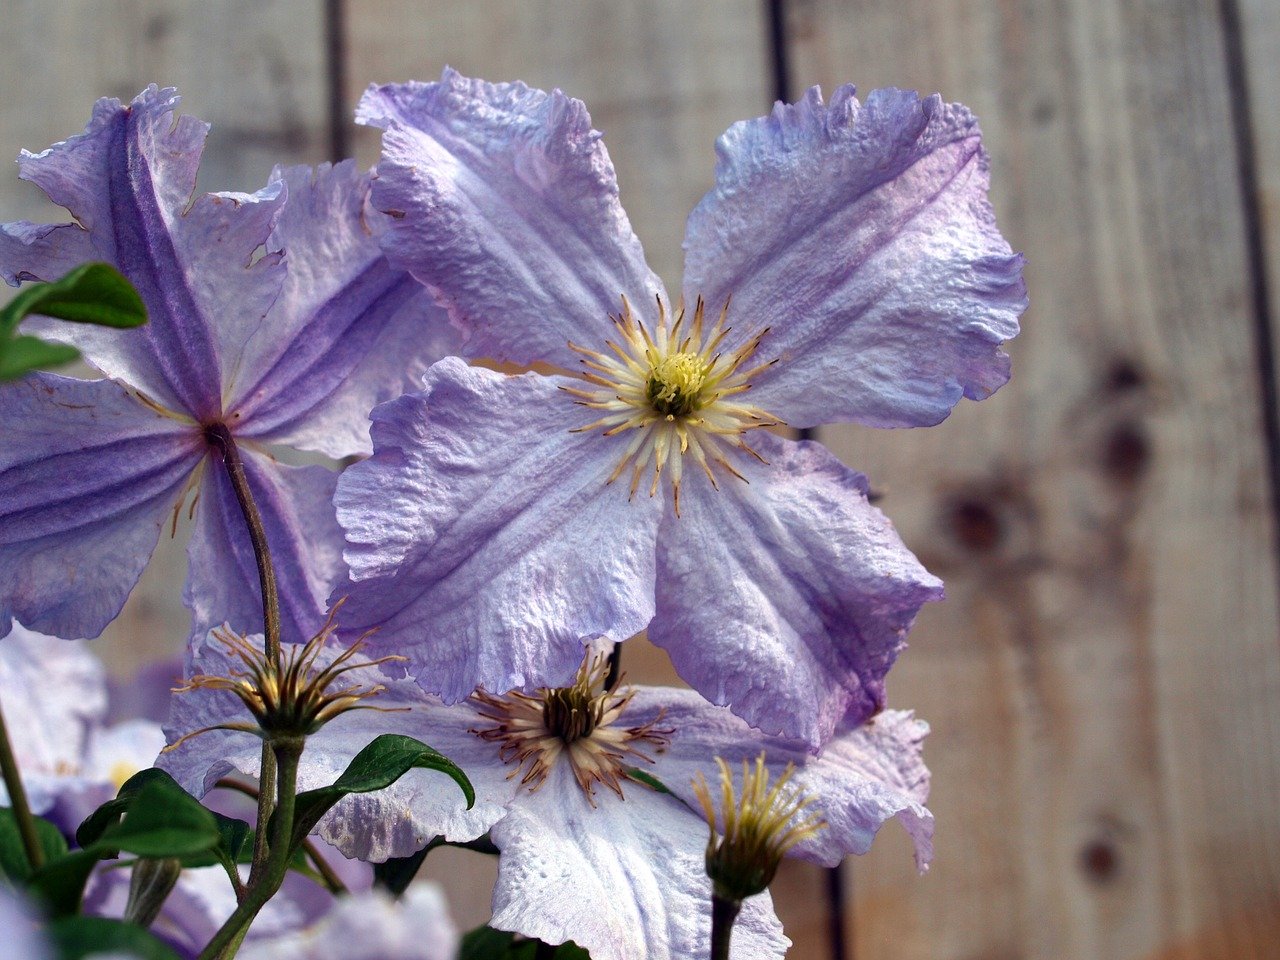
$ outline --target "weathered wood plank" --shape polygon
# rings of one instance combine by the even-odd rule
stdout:
[[[317,0],[241,0],[212,4],[191,4],[175,0],[60,0],[56,3],[12,0],[4,5],[5,52],[0,61],[0,156],[13,159],[21,147],[37,151],[82,130],[97,97],[114,96],[128,101],[149,82],[177,86],[183,95],[182,110],[213,124],[200,175],[201,190],[253,190],[263,185],[274,163],[317,162],[328,158],[320,4]],[[98,649],[120,675],[157,656],[180,654],[189,622],[180,597],[186,567],[182,532],[176,542],[163,536],[158,551],[121,617],[109,629]],[[38,188],[18,180],[16,168],[9,164],[0,178],[0,219],[67,220],[66,212],[45,200]],[[11,295],[0,284],[0,297]]]
[[[936,867],[924,881],[913,878],[900,839],[884,843],[855,868],[856,947],[859,958],[1090,958],[1276,956],[1266,917],[1280,897],[1280,831],[1273,802],[1280,784],[1280,653],[1277,649],[1276,564],[1244,230],[1218,6],[1201,0],[1015,0],[994,6],[968,0],[810,1],[793,5],[791,24],[797,81],[914,87],[968,103],[979,113],[994,159],[994,197],[1006,234],[1028,254],[1032,310],[1013,348],[1015,382],[987,403],[965,405],[938,429],[888,433],[855,428],[828,429],[825,439],[888,494],[883,505],[924,560],[948,581],[950,600],[926,612],[890,683],[890,703],[914,707],[935,726],[929,752],[940,831]]]
[[[718,0],[694,5],[674,2],[613,3],[608,0],[576,0],[572,2],[493,0],[464,4],[423,4],[405,0],[351,0],[347,16],[351,107],[369,82],[436,78],[446,63],[470,75],[497,81],[519,79],[547,89],[557,86],[586,102],[596,126],[603,131],[618,174],[623,203],[655,269],[673,289],[678,289],[685,217],[713,181],[713,140],[733,121],[764,112],[770,91],[763,5],[756,0]],[[827,957],[826,916],[819,870],[796,864],[786,869],[773,891],[797,957]],[[454,888],[468,878],[452,904],[463,926],[487,920],[492,873],[485,864],[472,868],[467,858],[458,858],[441,868]],[[626,668],[631,680],[669,683],[674,677],[664,653],[635,641],[627,647]],[[377,136],[364,130],[357,137],[359,158],[372,164],[377,158]]]

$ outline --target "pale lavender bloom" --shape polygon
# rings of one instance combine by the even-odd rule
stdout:
[[[374,457],[346,472],[335,495],[354,584],[346,614],[350,626],[381,626],[374,643],[409,655],[420,682],[453,702],[480,684],[492,689],[565,682],[590,638],[648,632],[696,689],[765,730],[820,744],[841,724],[866,719],[883,706],[883,681],[919,608],[942,592],[867,498],[867,480],[814,443],[795,443],[759,429],[783,421],[797,428],[850,420],[885,428],[939,423],[962,396],[981,400],[1009,378],[1001,343],[1015,335],[1025,302],[1021,262],[998,232],[987,197],[988,165],[976,123],[966,108],[896,90],[875,91],[862,106],[845,86],[825,105],[817,89],[765,117],[736,124],[719,140],[716,185],[689,217],[681,310],[649,268],[619,202],[613,167],[581,101],[515,84],[491,85],[446,71],[440,83],[371,87],[357,118],[385,129],[373,201],[394,219],[382,242],[389,258],[427,284],[468,336],[464,354],[570,372],[510,377],[447,359],[428,372],[423,389],[374,410]]]
[[[831,827],[792,852],[808,860],[833,866],[846,854],[866,852],[879,826],[896,817],[915,841],[917,861],[923,868],[931,853],[932,816],[924,806],[929,782],[920,749],[927,727],[907,713],[888,710],[863,727],[841,730],[817,757],[802,743],[764,736],[728,711],[687,690],[636,687],[631,696],[596,696],[599,721],[569,746],[557,731],[539,727],[543,704],[538,697],[487,696],[447,706],[407,679],[386,679],[388,689],[371,703],[409,712],[345,714],[309,737],[299,773],[300,790],[332,783],[355,754],[379,733],[404,733],[430,744],[463,768],[476,789],[476,802],[469,811],[455,784],[441,773],[413,770],[385,791],[346,798],[320,822],[318,833],[348,855],[376,861],[411,854],[436,836],[463,842],[488,832],[501,851],[492,925],[556,944],[572,938],[599,960],[706,958],[709,948],[711,887],[703,863],[709,828],[695,808],[694,777],[699,771],[714,777],[713,755],[733,763],[765,753],[771,773],[796,763],[795,786],[813,795]],[[200,794],[230,771],[253,775],[259,762],[259,740],[246,734],[215,730],[189,740],[159,760],[187,790]],[[787,944],[767,895],[748,899],[734,935],[734,957],[780,958]],[[199,690],[176,698],[168,730],[171,740],[202,727],[242,719],[242,706],[226,691]],[[222,646],[207,641],[197,646],[189,672],[224,673],[233,665]],[[519,715],[531,720],[524,737],[502,732],[496,718]],[[625,779],[632,765],[659,779],[674,795]]]
[[[254,939],[237,955],[245,960],[452,960],[458,953],[459,934],[448,912],[442,892],[434,883],[415,883],[410,886],[398,902],[384,891],[372,890],[337,899],[331,910],[306,929],[282,936]]]
[[[29,627],[63,636],[96,636],[118,612],[166,526],[175,522],[192,487],[198,502],[185,598],[200,632],[226,618],[241,629],[261,629],[259,582],[244,519],[217,453],[210,464],[209,428],[223,426],[236,438],[263,519],[280,583],[285,637],[304,640],[323,618],[327,595],[345,576],[338,529],[330,500],[337,474],[321,466],[288,467],[272,457],[269,444],[291,445],[336,457],[368,451],[365,417],[370,405],[395,395],[442,352],[448,329],[418,285],[383,259],[376,240],[384,219],[366,205],[370,179],[351,164],[278,170],[259,192],[192,195],[207,125],[175,112],[176,94],[151,86],[127,106],[108,98],[98,102],[84,133],[18,160],[21,172],[78,221],[57,226],[14,222],[0,227],[0,275],[8,282],[55,279],[80,262],[103,259],[119,268],[140,291],[150,318],[146,327],[124,332],[86,325],[32,323],[42,333],[71,340],[110,380],[83,381],[42,373],[0,390],[0,635],[15,617]]]
[[[151,766],[166,741],[158,723],[135,719],[104,727],[103,722],[107,709],[104,667],[82,642],[49,637],[16,626],[0,645],[0,702],[32,810],[56,824],[66,835],[72,835],[79,824],[100,804],[116,796],[119,787],[134,774]],[[7,792],[0,784],[0,804],[8,804]]]
[[[0,929],[3,933],[7,960],[54,960],[55,952],[40,931],[40,921],[38,915],[29,903],[14,892],[5,884],[0,884]]]

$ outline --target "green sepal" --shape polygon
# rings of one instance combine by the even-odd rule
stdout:
[[[0,872],[14,885],[26,884],[31,878],[32,872],[15,815],[10,807],[0,807]],[[50,822],[39,817],[33,817],[37,840],[47,862],[55,860],[66,854],[68,846],[60,831]]]
[[[57,919],[48,926],[47,933],[56,948],[58,960],[76,960],[105,953],[126,955],[143,960],[179,960],[179,955],[152,934],[138,925],[124,921],[98,917],[75,916]]]
[[[625,770],[626,776],[630,779],[645,785],[659,793],[668,794],[673,795],[671,790],[656,777],[649,773],[637,767],[630,767]]]
[[[442,772],[455,781],[465,796],[468,810],[475,804],[474,789],[463,771],[439,752],[415,739],[398,734],[383,734],[374,739],[353,758],[344,772],[333,785],[299,793],[295,803],[295,816],[292,840],[295,846],[301,843],[325,813],[344,797],[352,793],[368,793],[388,787],[413,768],[423,768]]]
[[[56,281],[32,284],[24,289],[0,310],[0,334],[7,335],[13,332],[21,320],[32,313],[59,319],[123,329],[141,326],[147,319],[146,308],[140,296],[127,279],[108,263],[84,263]]]
[[[33,371],[61,366],[80,358],[80,351],[69,345],[45,341],[35,336],[17,335],[8,340],[0,339],[0,382],[14,381]]]

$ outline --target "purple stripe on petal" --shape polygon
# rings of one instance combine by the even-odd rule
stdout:
[[[577,366],[567,341],[603,342],[612,331],[607,315],[619,312],[622,293],[636,303],[651,303],[663,286],[645,263],[642,249],[619,202],[615,173],[599,134],[593,130],[584,104],[557,91],[548,93],[519,84],[489,84],[446,69],[439,83],[370,86],[357,111],[357,120],[384,128],[383,152],[374,186],[374,204],[394,218],[383,244],[389,258],[433,288],[457,325],[471,331],[466,354],[525,363],[536,361]]]
[[[373,413],[374,456],[344,472],[334,501],[349,544],[345,555],[354,579],[342,623],[353,630],[379,626],[370,644],[411,658],[413,670],[427,688],[455,702],[480,685],[495,691],[568,682],[583,658],[585,642],[604,634],[626,638],[643,628],[652,614],[654,547],[662,500],[640,494],[629,503],[626,482],[606,483],[627,440],[569,431],[581,421],[577,408],[557,387],[572,381],[532,374],[512,378],[450,358],[435,364],[427,375],[425,390],[379,406]]]
[[[691,476],[679,519],[669,513],[659,534],[657,611],[649,630],[650,639],[667,650],[681,676],[711,701],[725,705],[763,731],[803,740],[817,749],[846,717],[851,723],[869,717],[883,706],[883,682],[921,605],[942,597],[942,584],[919,564],[884,516],[866,502],[866,478],[844,466],[818,443],[797,443],[759,431],[750,440],[769,465],[741,457],[736,464],[750,484],[726,477],[717,492],[698,474]]]
[[[175,117],[176,93],[151,86],[126,107],[113,100],[100,100],[85,132],[36,155],[24,153],[20,159],[21,175],[42,187],[54,201],[66,205],[89,233],[93,257],[114,263],[138,289],[148,309],[149,324],[131,332],[85,325],[39,324],[35,327],[75,344],[104,372],[137,386],[162,403],[204,421],[222,412],[220,353],[230,345],[237,348],[259,323],[277,294],[283,274],[275,256],[253,258],[266,239],[284,190],[275,187],[256,195],[216,194],[190,202],[207,126],[191,117]]]
[[[290,467],[240,445],[241,457],[264,525],[279,588],[283,641],[301,643],[313,635],[324,621],[327,597],[347,576],[341,555],[342,535],[333,513],[332,495],[338,474],[321,466]],[[261,631],[263,622],[258,570],[247,527],[221,459],[214,454],[205,466],[195,527],[188,550],[189,570],[183,601],[193,613],[193,630],[198,636],[225,621],[240,633]]]
[[[348,161],[333,167],[294,167],[272,175],[288,185],[289,198],[270,241],[285,253],[288,271],[285,287],[258,335],[251,340],[235,377],[231,416],[241,434],[318,450],[335,457],[370,452],[368,413],[376,405],[418,384],[427,367],[455,347],[459,337],[423,286],[406,273],[389,267],[377,239],[386,219],[366,206],[370,178]]]
[[[717,185],[690,215],[686,239],[686,300],[701,295],[717,308],[732,294],[731,320],[739,337],[769,328],[760,356],[781,361],[757,376],[750,399],[794,426],[853,420],[881,427],[932,425],[943,419],[962,396],[982,400],[1008,379],[1008,360],[998,346],[1018,333],[1018,317],[1026,305],[1021,259],[999,233],[987,196],[988,165],[976,121],[965,107],[899,90],[876,90],[861,107],[849,87],[841,87],[825,106],[816,87],[795,105],[778,105],[770,116],[733,125],[718,142]]]
[[[0,405],[6,413],[0,423],[0,632],[7,630],[10,616],[42,632],[72,637],[95,636],[115,617],[141,573],[191,471],[203,456],[204,443],[192,426],[158,414],[111,381],[80,381],[43,373],[0,388]]]

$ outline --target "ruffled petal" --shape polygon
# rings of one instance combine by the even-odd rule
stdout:
[[[370,641],[376,648],[408,656],[420,682],[449,701],[460,700],[481,685],[492,691],[567,683],[583,658],[585,642],[602,635],[626,638],[644,628],[652,614],[654,551],[661,501],[640,496],[630,503],[625,483],[606,484],[627,440],[571,431],[577,409],[557,387],[568,380],[531,374],[512,378],[450,358],[437,363],[425,378],[425,390],[379,406],[373,413],[374,457],[345,471],[334,500],[349,544],[346,555],[354,579],[342,623],[351,629],[380,628]]]
[[[466,704],[446,707],[407,679],[394,679],[372,668],[348,674],[353,683],[384,684],[386,689],[366,703],[387,712],[363,710],[341,714],[308,738],[299,771],[299,790],[331,785],[359,751],[381,733],[410,735],[430,745],[462,767],[474,785],[478,801],[469,811],[459,787],[442,773],[412,770],[386,790],[345,798],[322,820],[317,832],[346,856],[374,862],[411,855],[437,835],[453,841],[469,841],[484,834],[501,816],[518,785],[506,778],[512,770],[498,759],[498,748],[469,732],[478,722],[476,711]],[[157,765],[171,773],[189,792],[202,797],[222,777],[234,773],[256,778],[259,771],[261,741],[246,733],[216,730],[196,736],[161,756]],[[238,698],[226,691],[197,689],[174,696],[165,730],[171,742],[186,734],[219,724],[253,722]],[[186,674],[226,675],[238,665],[215,638],[205,637],[193,644]],[[260,646],[263,638],[254,635],[249,642]],[[368,662],[358,654],[349,662]]]
[[[21,176],[39,185],[53,201],[67,207],[89,236],[78,247],[118,267],[140,291],[150,317],[147,326],[124,332],[89,325],[53,323],[34,325],[76,345],[104,372],[139,387],[159,402],[204,420],[221,413],[221,353],[236,355],[277,296],[284,272],[277,255],[254,257],[267,238],[285,192],[277,185],[256,194],[210,194],[191,201],[207,126],[191,117],[175,117],[176,93],[152,85],[126,107],[117,100],[100,99],[84,132],[35,155],[24,151],[19,160]],[[59,246],[48,263],[22,265],[21,272],[47,279],[66,270],[66,252]],[[18,272],[6,265],[6,276]]]
[[[701,960],[710,954],[711,886],[703,861],[709,830],[704,822],[678,800],[629,783],[624,801],[610,794],[598,797],[595,809],[589,805],[567,766],[561,762],[536,792],[520,794],[508,815],[490,833],[501,852],[491,925],[557,944],[571,939],[589,951],[593,960]],[[767,892],[746,901],[733,931],[731,956],[736,960],[759,960],[782,957],[788,945]]]
[[[921,605],[942,596],[941,582],[927,572],[903,544],[890,522],[866,501],[866,478],[842,465],[818,443],[790,441],[758,431],[751,442],[769,464],[740,458],[736,465],[750,483],[726,480],[714,491],[701,474],[692,476],[679,518],[668,514],[659,535],[657,610],[648,636],[669,652],[679,674],[708,699],[726,706],[765,732],[801,739],[816,749],[844,719],[858,723],[883,706],[883,682]]]
[[[378,241],[387,219],[367,207],[370,177],[347,160],[337,166],[297,167],[274,171],[272,181],[286,184],[289,197],[268,245],[284,252],[288,272],[284,287],[261,329],[245,343],[231,377],[229,418],[240,434],[320,451],[334,457],[371,453],[367,416],[372,407],[417,385],[429,364],[456,350],[461,337],[422,285],[406,273],[389,267]]]
[[[43,814],[54,805],[67,781],[78,775],[91,731],[102,721],[107,709],[105,672],[101,663],[87,648],[85,643],[46,636],[17,625],[0,643],[0,702],[11,742],[34,813]],[[0,806],[10,805],[6,789],[0,783]]]
[[[607,315],[619,312],[621,294],[635,303],[650,304],[663,287],[644,261],[643,251],[620,204],[613,166],[583,104],[557,90],[548,94],[520,83],[490,84],[446,69],[440,82],[370,86],[359,106],[356,120],[384,128],[383,150],[373,194],[375,205],[394,218],[383,245],[391,260],[431,286],[456,323],[471,331],[466,354],[524,363],[540,361],[576,368],[577,358],[567,347],[568,340],[602,343],[612,331]]]
[[[638,687],[625,715],[627,723],[639,725],[661,718],[660,724],[673,730],[668,748],[656,755],[654,766],[644,768],[695,810],[698,802],[691,783],[700,772],[711,785],[719,780],[713,757],[723,757],[735,771],[764,752],[772,778],[780,775],[789,763],[797,767],[792,780],[795,789],[813,796],[828,826],[793,849],[794,856],[835,867],[846,854],[866,854],[881,825],[896,817],[914,841],[917,866],[924,870],[932,854],[933,816],[924,806],[928,796],[929,772],[923,762],[922,745],[929,726],[906,711],[884,711],[862,726],[841,728],[816,757],[810,754],[805,744],[764,735],[724,708],[714,706],[694,692],[680,689]]]
[[[51,281],[58,279],[80,264],[92,259],[93,249],[88,233],[76,224],[35,224],[25,220],[0,224],[0,277],[12,287],[29,280]]]
[[[0,570],[0,635],[7,631],[12,617],[42,632],[71,637],[96,636],[116,616],[144,568],[190,474],[203,454],[203,441],[193,426],[159,414],[112,381],[82,381],[41,373],[0,388]]]
[[[338,473],[321,466],[291,467],[241,445],[240,454],[263,522],[278,583],[283,640],[304,642],[324,624],[329,594],[347,578],[342,556],[342,535],[331,504]],[[200,489],[196,521],[188,549],[189,569],[183,599],[193,616],[193,633],[200,635],[225,621],[240,633],[259,631],[263,628],[261,591],[258,570],[246,523],[224,466],[216,454],[206,466]]]
[[[996,226],[987,195],[989,172],[976,121],[964,106],[893,89],[874,91],[860,107],[851,85],[838,89],[828,107],[815,87],[796,105],[777,105],[770,116],[735,124],[718,141],[717,184],[690,216],[686,238],[685,300],[701,295],[716,309],[732,294],[731,317],[738,336],[746,338],[770,328],[761,353],[782,359],[756,379],[751,401],[798,427],[850,419],[878,427],[925,426],[942,421],[962,396],[982,400],[1009,379],[1008,360],[998,346],[1018,333],[1018,317],[1026,305],[1021,256],[1013,253]]]

